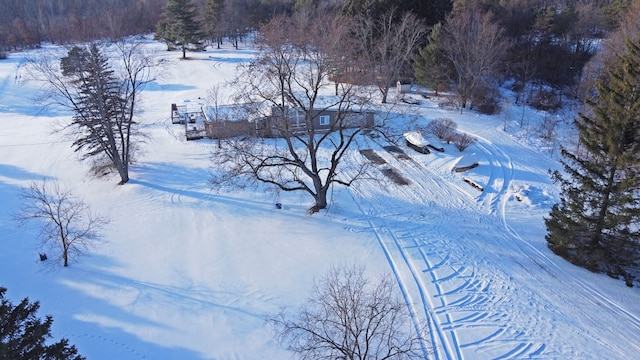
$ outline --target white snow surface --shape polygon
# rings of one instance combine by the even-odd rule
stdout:
[[[181,60],[178,52],[164,52],[164,45],[147,40],[163,70],[143,93],[141,130],[149,135],[131,169],[131,181],[119,187],[117,176],[93,177],[71,148],[69,139],[53,131],[70,120],[70,114],[53,108],[43,111],[33,97],[39,85],[25,79],[24,58],[34,53],[13,53],[0,62],[0,282],[14,303],[25,297],[41,301],[40,315],[52,314],[54,338],[67,337],[87,359],[286,359],[292,355],[277,345],[263,320],[284,307],[293,311],[306,300],[314,279],[323,276],[332,265],[355,264],[366,266],[368,275],[391,274],[416,321],[429,329],[429,359],[638,359],[640,352],[640,291],[617,280],[576,267],[553,254],[546,246],[543,218],[557,200],[558,190],[548,177],[548,170],[559,168],[557,153],[537,144],[531,126],[545,115],[527,108],[527,133],[514,115],[504,132],[505,116],[488,116],[438,106],[438,99],[422,100],[420,105],[398,104],[418,114],[405,121],[424,125],[433,119],[445,117],[455,120],[459,128],[479,140],[461,154],[454,146],[431,141],[446,151],[420,154],[400,144],[407,157],[385,150],[382,139],[361,138],[356,146],[372,149],[411,184],[404,186],[363,181],[353,188],[335,187],[329,208],[311,216],[305,212],[313,203],[303,193],[276,194],[257,189],[226,193],[212,192],[209,182],[210,154],[217,143],[211,140],[184,141],[184,126],[170,124],[170,104],[205,97],[212,85],[232,79],[237,65],[255,54],[248,44],[238,51],[229,46],[189,55],[190,60]],[[40,263],[38,231],[33,227],[19,228],[11,218],[20,208],[19,192],[30,184],[45,179],[54,180],[83,199],[94,212],[110,219],[101,242],[67,268],[51,267],[52,259]],[[464,156],[481,165],[463,174],[450,171]],[[485,188],[482,193],[463,181],[465,176]],[[361,157],[355,146],[349,156]],[[512,113],[525,114],[516,104]]]
[[[423,147],[428,145],[428,141],[424,138],[421,132],[417,131],[412,131],[404,133],[404,135],[405,139],[412,144],[417,146],[421,146]]]

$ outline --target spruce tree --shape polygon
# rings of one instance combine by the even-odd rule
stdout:
[[[590,111],[581,114],[575,122],[579,132],[579,151],[572,153],[565,148],[562,149],[563,165],[567,175],[554,172],[553,177],[562,187],[560,202],[554,206],[545,222],[548,232],[546,239],[550,248],[556,253],[576,264],[598,272],[605,272],[614,277],[624,276],[627,285],[632,286],[634,273],[638,271],[638,261],[640,257],[640,160],[640,48],[637,40],[627,42],[627,51],[619,56],[608,72],[608,76],[597,84],[597,99],[587,102]]]
[[[36,316],[39,306],[38,302],[30,302],[28,298],[23,299],[20,303],[14,306],[10,301],[4,298],[5,288],[0,287],[0,360],[80,360],[85,359],[78,354],[76,347],[68,344],[68,339],[63,339],[50,345],[45,342],[52,337],[50,329],[53,321],[52,316],[46,316],[44,320]]]
[[[204,26],[206,34],[210,40],[215,40],[217,44],[217,48],[219,49],[221,44],[222,37],[220,35],[220,22],[222,14],[224,10],[224,0],[207,0],[205,7],[205,22]]]
[[[193,4],[191,0],[169,0],[165,8],[164,14],[165,18],[158,23],[156,29],[156,37],[163,40],[167,43],[169,48],[176,47],[182,50],[183,58],[186,58],[186,50],[194,50],[198,51],[203,49],[203,41],[205,37],[202,28],[202,24],[196,20],[197,12],[197,7]]]
[[[416,83],[427,86],[434,90],[436,96],[439,96],[439,91],[443,91],[447,89],[448,83],[452,77],[452,66],[447,58],[443,48],[442,25],[439,23],[432,28],[427,40],[427,44],[419,50],[415,57],[413,66],[416,80]]]
[[[130,137],[132,133],[132,126],[136,123],[129,117],[131,104],[123,95],[123,86],[117,78],[110,66],[107,58],[96,45],[92,44],[88,49],[75,47],[69,51],[68,56],[61,59],[61,66],[63,75],[70,77],[78,92],[73,101],[73,109],[75,113],[72,124],[77,129],[76,138],[73,144],[75,151],[83,152],[83,159],[94,159],[97,167],[112,166],[118,171],[122,185],[129,180],[130,144]]]

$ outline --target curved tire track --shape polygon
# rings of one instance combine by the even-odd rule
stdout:
[[[422,227],[395,229],[389,219],[401,219],[406,213],[406,206],[374,201],[371,197],[359,191],[352,192],[353,199],[367,219],[398,281],[400,288],[413,316],[424,320],[415,322],[416,329],[421,329],[421,322],[427,322],[431,338],[431,356],[436,359],[461,359],[485,352],[494,358],[520,358],[544,353],[546,346],[523,338],[523,330],[513,328],[508,320],[510,314],[495,310],[494,303],[508,300],[505,291],[496,294],[498,284],[508,282],[503,277],[494,283],[491,276],[478,276],[475,264],[467,264],[458,256],[464,249],[446,240],[441,234],[447,233],[445,216],[462,216],[471,209],[468,204],[452,195],[462,193],[458,188],[441,179],[418,162],[399,159],[391,154],[385,154],[385,159],[407,177],[413,180],[410,186],[397,187],[409,201],[419,207],[421,212],[432,214],[428,228]],[[449,215],[433,214],[433,199],[455,204],[454,208],[445,209]],[[450,248],[456,248],[457,253],[452,252]]]

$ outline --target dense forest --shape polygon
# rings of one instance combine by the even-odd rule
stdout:
[[[500,31],[506,39],[509,51],[500,60],[500,69],[492,69],[492,77],[516,79],[519,87],[524,88],[524,84],[533,83],[549,85],[556,90],[556,97],[540,92],[537,103],[548,108],[558,106],[563,94],[579,95],[581,82],[585,77],[585,66],[597,51],[599,42],[619,26],[633,0],[440,0],[428,1],[414,0],[190,0],[196,9],[205,32],[220,43],[226,39],[234,41],[245,33],[256,29],[275,15],[319,7],[325,11],[338,12],[355,17],[380,18],[392,9],[397,14],[411,12],[429,29],[438,29],[440,24],[462,20],[451,15],[459,8],[473,6],[475,11],[486,14],[492,23],[500,27]],[[165,16],[165,10],[168,0],[3,0],[0,15],[0,53],[36,47],[45,42],[65,44],[96,39],[115,39],[130,35],[155,32],[158,24]],[[425,45],[436,34],[432,31],[424,34],[418,45]],[[425,74],[420,81],[431,86],[436,80]],[[413,69],[408,67],[404,74],[414,79]],[[439,69],[440,74],[446,74],[448,69]],[[217,13],[210,17],[213,7]]]

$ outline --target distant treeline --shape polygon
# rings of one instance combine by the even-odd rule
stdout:
[[[118,38],[129,35],[153,32],[157,23],[162,17],[167,0],[1,0],[0,5],[0,51],[10,51],[37,46],[42,42],[67,43],[97,39]],[[361,8],[368,2],[359,0],[223,0],[225,12],[223,18],[228,28],[227,32],[256,28],[274,15],[285,12],[289,13],[308,6],[321,6],[338,10]],[[393,7],[401,11],[413,11],[429,24],[434,24],[443,19],[452,6],[452,0],[425,1],[421,0],[389,0],[377,1],[373,0],[369,6],[372,14]],[[207,0],[193,0],[203,15]]]
[[[502,74],[507,78],[513,78],[522,86],[528,83],[549,84],[560,92],[582,81],[585,66],[597,51],[601,40],[617,27],[632,3],[640,0],[363,0],[190,0],[198,9],[199,20],[204,28],[213,28],[210,32],[216,34],[217,39],[209,38],[210,43],[228,38],[237,43],[238,37],[258,28],[275,15],[315,8],[339,12],[351,16],[377,19],[392,9],[398,14],[412,11],[427,27],[446,22],[450,14],[473,3],[480,12],[492,14],[492,22],[500,26],[511,45],[503,65]],[[62,44],[99,39],[116,39],[131,35],[154,32],[158,23],[165,15],[166,0],[0,0],[0,55],[16,50],[37,47],[43,42]],[[220,13],[216,24],[206,24],[207,10],[214,3]],[[418,44],[419,49],[432,41],[427,35]],[[540,103],[549,103],[548,99],[541,99]],[[580,90],[572,88],[574,96]]]
[[[166,0],[2,0],[0,15],[0,50],[8,51],[36,46],[43,42],[64,43],[90,40],[100,38],[117,38],[127,35],[145,33],[153,30],[162,13]]]

